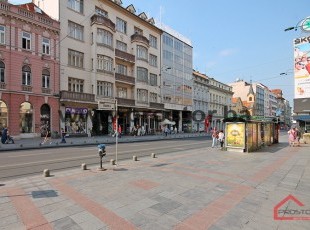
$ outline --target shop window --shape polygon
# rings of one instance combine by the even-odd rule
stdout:
[[[23,133],[32,133],[33,131],[33,109],[32,105],[28,102],[25,102],[20,105],[20,132]]]
[[[7,127],[8,121],[8,109],[6,103],[4,101],[0,100],[0,132],[2,133],[3,128],[6,127]]]
[[[40,132],[42,137],[49,136],[50,136],[51,132],[50,117],[50,106],[48,104],[44,104],[41,106],[40,113]]]
[[[86,108],[78,108],[66,107],[65,110],[65,132],[69,134],[86,134],[87,132],[87,125],[86,127],[87,121],[87,117],[88,109]]]

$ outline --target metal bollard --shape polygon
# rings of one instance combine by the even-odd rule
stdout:
[[[133,156],[133,161],[137,161],[137,156]]]
[[[156,158],[156,154],[154,153],[152,153],[151,156],[152,158]]]

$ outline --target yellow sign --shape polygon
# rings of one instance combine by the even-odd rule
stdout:
[[[245,148],[245,123],[226,123],[226,141],[227,147],[240,148]]]

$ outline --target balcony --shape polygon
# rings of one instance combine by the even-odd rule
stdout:
[[[133,55],[129,53],[116,49],[115,50],[115,54],[116,58],[118,58],[125,61],[133,63],[135,63],[135,55]]]
[[[45,94],[51,94],[51,89],[47,88],[42,88],[42,93]]]
[[[162,103],[150,102],[150,108],[153,109],[151,108],[163,110],[164,108],[164,104]]]
[[[133,99],[122,98],[116,97],[118,105],[119,106],[124,106],[128,107],[135,106],[135,100]]]
[[[32,86],[26,85],[22,85],[21,88],[22,91],[32,92]]]
[[[95,95],[93,94],[81,93],[77,92],[61,91],[60,98],[62,100],[69,100],[80,101],[95,102]]]
[[[134,86],[135,82],[135,78],[130,76],[122,75],[124,74],[115,73],[115,79],[116,81],[125,82],[131,84],[133,84]]]
[[[131,42],[140,42],[145,44],[145,45],[149,46],[149,40],[147,38],[140,34],[136,33],[136,34],[131,35]]]
[[[97,15],[96,14],[91,17],[91,25],[95,24],[102,25],[109,28],[110,29],[115,32],[115,23],[114,23],[108,18],[103,16]]]

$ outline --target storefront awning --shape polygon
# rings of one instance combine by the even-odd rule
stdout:
[[[293,116],[294,121],[295,120],[308,121],[310,122],[310,115],[297,115]]]

